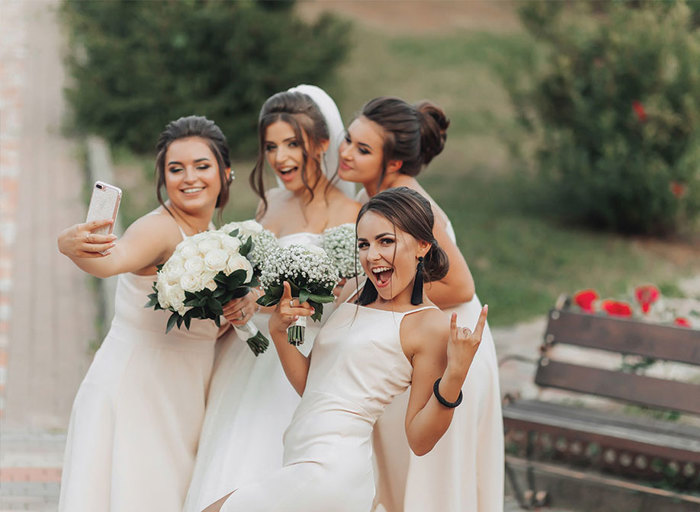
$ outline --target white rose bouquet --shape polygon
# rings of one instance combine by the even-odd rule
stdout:
[[[283,282],[287,281],[291,284],[292,295],[298,298],[300,302],[308,302],[315,310],[311,318],[317,321],[321,318],[324,303],[332,302],[334,298],[332,291],[338,280],[338,272],[334,263],[322,248],[314,246],[298,245],[290,245],[268,256],[263,264],[260,279],[265,294],[258,299],[258,303],[264,306],[277,305],[283,293]],[[288,330],[288,341],[295,346],[303,343],[306,317],[300,317]]]
[[[243,244],[239,238],[220,231],[208,231],[187,238],[180,243],[166,263],[159,267],[156,281],[146,307],[172,311],[166,327],[168,333],[176,324],[179,329],[183,324],[189,329],[191,318],[204,319],[211,319],[219,326],[224,304],[249,292],[250,288],[259,286],[252,265],[245,256],[250,252],[253,243],[250,238]],[[251,321],[242,329],[249,334],[247,343],[256,356],[265,351],[270,342],[257,329]]]
[[[273,233],[265,229],[257,222],[253,220],[249,220],[241,222],[231,222],[221,227],[218,231],[237,236],[245,244],[250,238],[252,241],[252,247],[247,256],[252,265],[257,276],[260,276],[262,264],[267,257],[279,250],[279,245],[277,239]]]
[[[322,244],[323,248],[333,261],[338,271],[339,278],[344,279],[351,278],[363,274],[362,267],[358,264],[355,225],[351,223],[347,223],[338,226],[326,229],[323,233],[323,240]]]

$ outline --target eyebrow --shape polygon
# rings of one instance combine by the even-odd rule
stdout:
[[[384,233],[382,233],[375,236],[375,240],[381,239],[382,238],[386,236],[389,236],[394,237],[395,235],[394,233],[386,232]],[[366,238],[358,237],[358,241],[367,241],[367,239]]]
[[[285,142],[296,141],[297,139],[296,135],[291,137],[289,137],[281,141],[284,143]],[[274,141],[267,140],[266,139],[265,144],[276,144]]]
[[[360,142],[357,142],[358,146],[364,147],[369,149],[372,150],[372,147],[368,144]]]
[[[204,158],[195,159],[193,163],[197,163],[205,161],[209,161],[210,159],[206,157],[202,157]],[[166,165],[183,165],[181,162],[177,161],[171,161]]]

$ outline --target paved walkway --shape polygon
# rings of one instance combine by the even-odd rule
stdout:
[[[65,429],[74,395],[89,363],[88,345],[94,337],[95,299],[87,277],[56,250],[56,235],[63,228],[84,218],[83,173],[76,157],[76,146],[60,134],[65,107],[62,96],[64,77],[61,58],[61,38],[55,18],[57,0],[37,1],[0,0],[0,371],[0,510],[56,510]]]

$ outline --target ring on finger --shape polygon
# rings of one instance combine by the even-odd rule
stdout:
[[[294,307],[294,299],[290,299],[289,303],[290,305],[290,307]]]
[[[85,242],[89,242],[90,240],[90,234],[91,233],[87,232],[85,234]]]

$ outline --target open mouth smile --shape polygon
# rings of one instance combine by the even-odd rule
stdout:
[[[374,267],[371,271],[375,278],[377,287],[382,288],[388,285],[390,281],[393,274],[393,268],[386,266],[381,266],[379,267]]]

